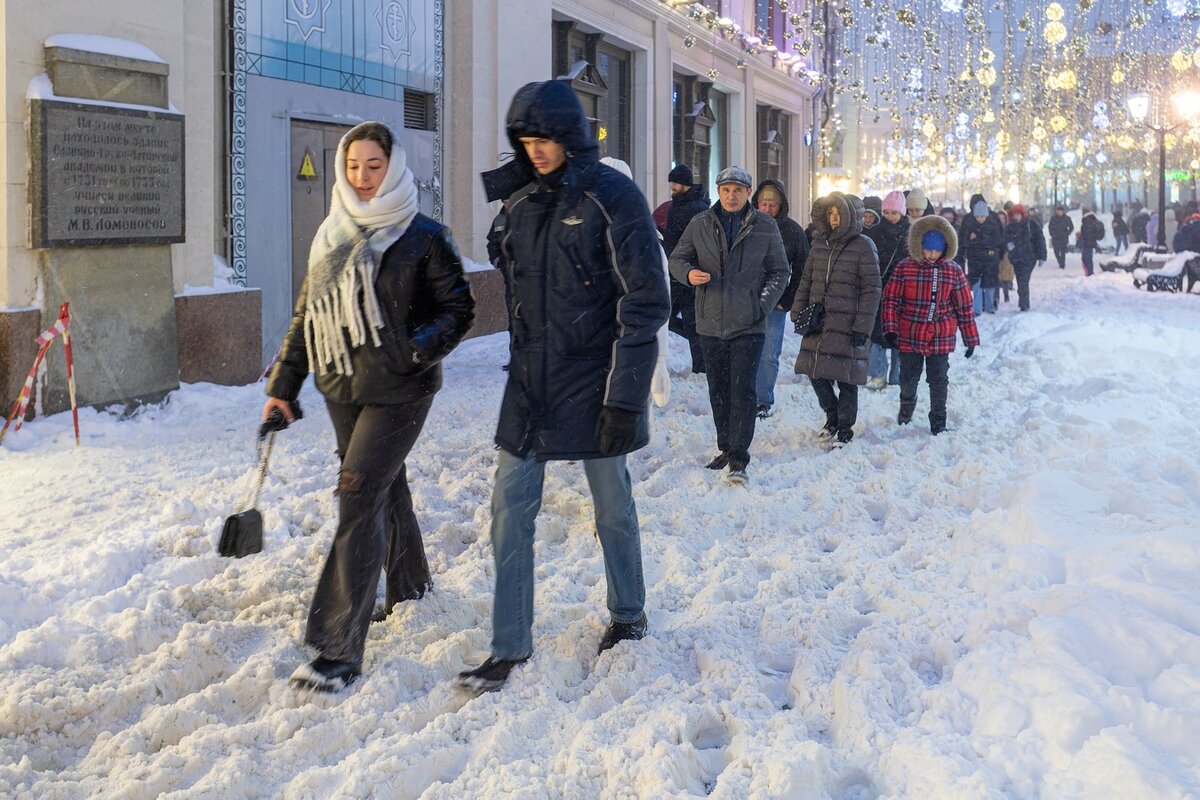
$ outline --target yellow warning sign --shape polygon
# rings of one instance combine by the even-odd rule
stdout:
[[[317,176],[311,152],[306,151],[304,155],[297,175],[298,179],[307,180],[315,180]]]

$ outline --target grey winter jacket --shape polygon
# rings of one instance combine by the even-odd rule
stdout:
[[[803,337],[795,368],[795,373],[862,386],[867,380],[870,340],[881,299],[881,283],[877,251],[874,243],[862,233],[864,206],[857,196],[834,192],[813,203],[812,218],[815,227],[812,245],[792,310],[792,320],[811,303],[822,302],[825,308],[824,324],[821,332]],[[839,205],[841,220],[838,229],[831,231],[828,224],[828,209],[834,202]],[[852,334],[862,334],[864,343],[854,347]]]
[[[765,332],[767,314],[778,302],[792,275],[778,227],[772,217],[750,208],[730,248],[716,214],[715,205],[691,220],[670,257],[670,272],[675,279],[689,286],[688,273],[693,267],[707,272],[713,279],[695,288],[696,329],[699,334],[727,340],[738,336]]]

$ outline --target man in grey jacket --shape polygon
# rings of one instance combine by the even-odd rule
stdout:
[[[753,185],[750,173],[735,165],[722,170],[717,178],[719,200],[709,209],[691,220],[669,258],[673,278],[695,288],[696,326],[702,344],[719,453],[706,466],[711,469],[728,468],[728,481],[744,485],[756,418],[756,376],[764,342],[767,316],[781,297],[792,275],[778,227],[771,217],[750,207],[749,198]]]

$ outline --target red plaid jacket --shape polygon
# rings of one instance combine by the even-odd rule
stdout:
[[[980,342],[973,311],[973,299],[962,269],[955,261],[944,260],[934,263],[909,257],[897,265],[885,289],[882,300],[883,334],[898,333],[900,351],[931,355],[947,354],[955,350],[955,332],[960,329],[965,346],[977,346]]]

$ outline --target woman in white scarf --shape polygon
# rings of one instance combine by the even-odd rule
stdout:
[[[395,603],[421,597],[432,583],[406,477],[405,459],[417,439],[441,380],[440,360],[461,341],[473,319],[473,304],[458,254],[447,229],[418,212],[418,192],[404,152],[387,125],[367,121],[349,131],[338,146],[330,213],[317,231],[310,250],[308,270],[293,320],[267,387],[263,419],[281,429],[299,417],[296,396],[310,372],[329,409],[342,462],[338,483],[339,524],[312,601],[304,639],[320,656],[295,670],[290,681],[298,688],[339,692],[360,674],[367,630],[372,618],[383,619]],[[387,575],[385,607],[372,614],[381,568]]]

